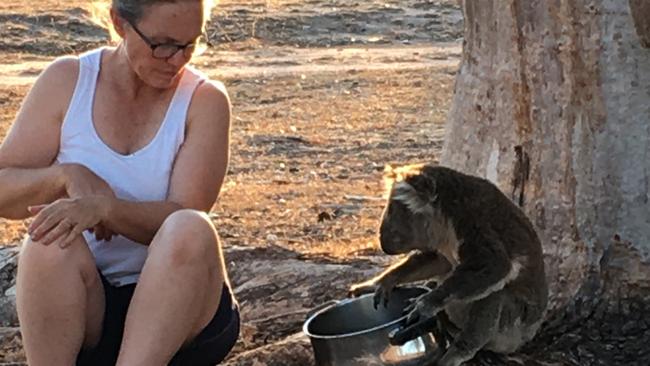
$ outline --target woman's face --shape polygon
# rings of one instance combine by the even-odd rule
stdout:
[[[128,60],[132,68],[142,81],[153,87],[163,89],[172,87],[180,76],[179,74],[183,67],[191,60],[182,49],[168,59],[158,59],[153,57],[152,50],[147,41],[153,44],[176,45],[184,45],[195,42],[202,35],[203,27],[203,2],[198,0],[156,4],[145,7],[143,17],[134,25],[137,30],[132,26],[124,22],[123,30],[124,44],[126,48]]]

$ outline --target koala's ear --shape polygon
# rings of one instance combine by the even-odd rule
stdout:
[[[437,194],[436,183],[434,178],[427,175],[421,173],[413,176],[408,179],[408,183],[414,188],[418,195],[421,200],[426,202],[431,203],[435,202],[438,196]]]

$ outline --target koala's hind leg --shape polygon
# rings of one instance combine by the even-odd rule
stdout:
[[[499,322],[502,305],[502,300],[503,294],[499,291],[473,303],[469,311],[469,317],[457,336],[455,336],[449,348],[438,362],[437,366],[458,366],[474,357],[476,353],[492,340],[499,330]]]
[[[486,345],[484,349],[503,354],[511,353],[517,350],[520,346],[529,341],[533,338],[540,326],[542,321],[542,313],[539,317],[526,317],[525,315],[530,313],[530,304],[520,301],[512,294],[504,290],[502,291],[501,308],[499,319],[499,329],[496,335],[492,338],[491,342]]]

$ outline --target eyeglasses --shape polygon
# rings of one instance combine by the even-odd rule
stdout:
[[[189,58],[197,54],[203,53],[209,44],[206,40],[205,34],[201,35],[196,41],[188,43],[184,45],[180,45],[168,43],[154,43],[137,28],[134,24],[127,20],[128,23],[139,36],[151,49],[153,58],[168,60],[178,52],[182,50],[184,58]]]

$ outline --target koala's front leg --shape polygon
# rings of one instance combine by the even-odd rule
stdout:
[[[471,303],[468,315],[468,320],[454,337],[453,339],[445,339],[445,341],[450,340],[449,347],[444,347],[445,343],[440,344],[442,355],[438,353],[426,364],[432,366],[459,366],[474,357],[476,353],[492,341],[499,331],[499,324],[503,321],[501,320],[504,296],[504,291],[499,291],[490,294],[486,297]],[[419,332],[421,328],[429,326],[435,317],[418,322],[417,324],[399,332],[391,338],[391,343],[400,345],[411,339],[421,335]],[[400,340],[400,337],[407,337],[407,340]]]
[[[375,291],[374,303],[376,308],[381,302],[386,306],[389,300],[390,295],[396,285],[442,276],[451,271],[452,265],[447,261],[445,257],[436,252],[414,252],[400,262],[390,267],[375,278],[365,282],[351,286],[349,291],[351,296],[357,296],[364,293]]]
[[[408,314],[405,328],[395,334],[391,342],[395,344],[402,344],[427,332],[427,320],[433,317],[451,302],[474,302],[502,289],[509,279],[510,271],[512,267],[511,263],[505,252],[496,245],[490,246],[486,245],[479,248],[465,248],[473,251],[471,257],[461,259],[461,263],[443,283],[429,293],[421,296],[406,310]],[[463,245],[471,245],[467,243]]]

